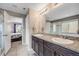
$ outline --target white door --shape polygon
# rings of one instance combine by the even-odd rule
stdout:
[[[4,42],[4,48],[5,54],[8,52],[11,47],[11,29],[10,25],[8,21],[10,20],[10,17],[6,11],[4,11],[4,26],[3,30],[4,30],[3,34]]]

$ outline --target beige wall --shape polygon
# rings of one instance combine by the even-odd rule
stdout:
[[[43,15],[40,15],[40,13],[36,11],[32,10],[29,10],[29,21],[32,32],[33,33],[42,33],[44,29],[45,25],[45,19]]]
[[[38,12],[33,10],[29,10],[29,14],[27,15],[25,20],[22,22],[24,22],[23,26],[24,24],[24,31],[23,29],[24,35],[24,40],[22,41],[23,43],[23,45],[27,45],[28,52],[31,48],[32,42],[32,35],[30,34],[35,33],[39,33],[43,32],[42,29],[42,28],[46,27],[43,25],[45,24],[45,20],[43,16],[41,16]],[[33,29],[34,26],[34,31]]]

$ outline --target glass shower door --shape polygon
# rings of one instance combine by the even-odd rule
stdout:
[[[3,35],[3,14],[0,9],[0,57],[3,53],[4,47]]]
[[[3,24],[0,23],[0,56],[3,52]]]

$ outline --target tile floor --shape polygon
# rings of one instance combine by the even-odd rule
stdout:
[[[31,51],[29,51],[27,50],[27,46],[26,45],[22,45],[21,42],[22,41],[18,41],[16,42],[12,42],[12,47],[11,48],[6,55],[7,56],[37,56],[37,55],[31,48]]]

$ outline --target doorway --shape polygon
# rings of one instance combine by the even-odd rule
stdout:
[[[22,41],[22,23],[13,23],[11,24],[12,28],[11,26],[12,29],[11,40],[11,42]]]
[[[11,21],[9,22],[11,26],[11,43],[19,41],[21,41],[22,44],[22,40],[23,34],[22,36],[23,30],[23,18],[19,17],[11,16]]]
[[[8,18],[7,24],[9,24],[9,29],[7,29],[8,31],[10,29],[9,33],[10,31],[9,37],[10,35],[10,40],[7,40],[11,43],[5,43],[11,46],[8,50],[5,55],[8,55],[6,54],[10,53],[10,50],[12,52],[14,48],[15,51],[16,47],[17,46],[21,46],[22,44],[22,40],[23,34],[22,36],[23,32],[23,18],[21,17],[12,16],[8,14],[9,16],[9,20]],[[8,47],[7,45],[6,47]]]

